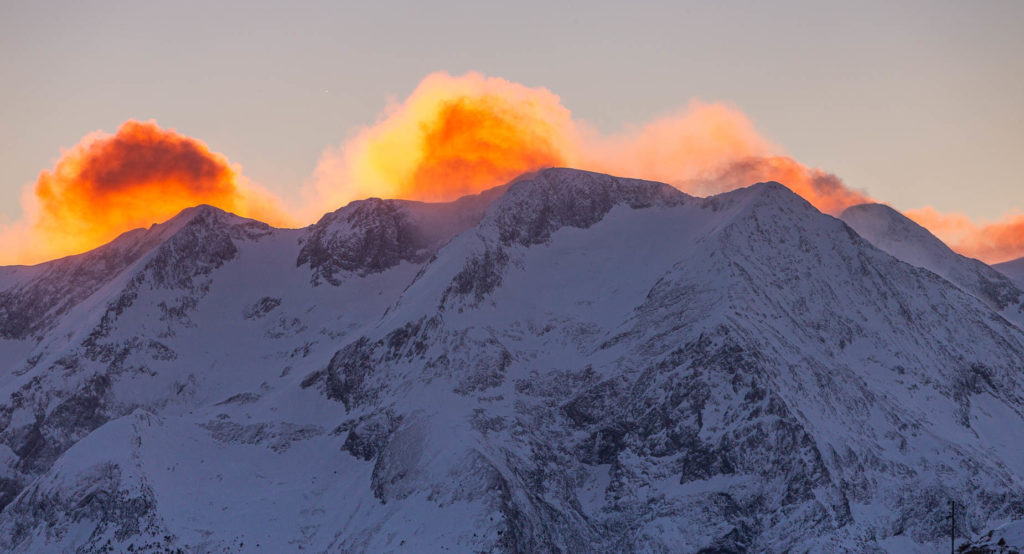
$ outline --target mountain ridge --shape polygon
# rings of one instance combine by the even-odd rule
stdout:
[[[1020,287],[1024,287],[1024,258],[1019,258],[1017,259],[993,265],[993,267],[1004,274],[1016,283]]]
[[[249,548],[369,551],[454,547],[494,551],[928,551],[945,540],[944,502],[952,498],[968,509],[958,533],[980,534],[1001,520],[1024,518],[1024,458],[1007,438],[1024,432],[1024,334],[975,294],[935,273],[899,261],[776,182],[706,198],[690,197],[666,185],[557,168],[526,176],[497,191],[447,208],[400,201],[368,200],[344,207],[305,229],[278,230],[200,208],[179,232],[108,283],[102,294],[64,314],[41,341],[3,338],[0,348],[27,350],[0,380],[1,546],[16,551],[55,549],[245,550]],[[323,264],[301,254],[311,243],[321,250]],[[438,215],[459,221],[435,228]]]
[[[880,204],[864,204],[848,208],[839,217],[873,244],[895,257],[912,265],[931,271],[981,299],[1002,315],[1020,326],[1024,326],[1024,294],[1019,285],[996,269],[976,260],[956,253],[924,228],[890,207]]]

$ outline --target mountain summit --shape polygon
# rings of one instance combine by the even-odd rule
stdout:
[[[977,297],[1012,321],[1024,327],[1024,293],[1013,280],[999,271],[979,261],[957,254],[927,230],[895,210],[882,204],[862,204],[847,209],[839,216],[862,236],[887,253],[912,265],[929,270]]]
[[[665,184],[552,168],[476,196],[445,204],[370,199],[352,203],[305,229],[276,229],[205,206],[147,230],[135,231],[96,251],[30,268],[0,268],[0,330],[0,548],[15,551],[240,551],[737,552],[932,551],[949,543],[948,502],[961,506],[956,531],[966,539],[1024,517],[1024,457],[1015,437],[1024,436],[1024,331],[1010,320],[1020,290],[985,265],[947,255],[942,244],[880,207],[853,208],[839,220],[823,214],[779,183],[764,183],[708,198],[691,197]]]
[[[1014,281],[1019,287],[1024,288],[1024,258],[1020,258],[1018,259],[998,264],[993,267]]]

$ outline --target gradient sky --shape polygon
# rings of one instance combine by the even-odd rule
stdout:
[[[929,205],[987,220],[1024,206],[1024,180],[1018,167],[1024,135],[1024,2],[675,2],[653,3],[447,2],[18,2],[0,0],[0,223],[20,217],[20,191],[85,134],[100,129],[112,132],[127,118],[150,119],[204,141],[242,167],[246,176],[287,198],[308,178],[324,148],[342,143],[358,126],[373,123],[390,97],[402,99],[431,71],[475,71],[553,90],[574,115],[610,132],[680,107],[691,98],[730,101],[749,116],[761,132],[804,163],[836,173],[849,184],[904,210]]]

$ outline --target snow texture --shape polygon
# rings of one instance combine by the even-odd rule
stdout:
[[[1024,288],[1024,257],[1014,260],[994,265],[993,267],[1011,279],[1020,287]]]
[[[886,207],[853,207],[841,220],[822,214],[779,183],[764,183],[709,198],[691,197],[663,184],[555,168],[447,205],[371,199],[352,203],[305,229],[277,229],[206,206],[189,209],[167,223],[130,232],[98,250],[32,267],[0,268],[0,550],[106,552],[437,552],[932,552],[949,547],[948,501],[963,506],[956,531],[979,549],[1002,540],[1008,550],[1024,546],[1024,333],[1019,326],[1020,289],[987,266],[958,256]]]
[[[877,247],[897,258],[910,264],[933,272],[977,297],[1012,321],[1024,326],[1024,293],[1013,279],[979,261],[957,254],[927,230],[890,207],[880,204],[864,204],[851,207],[844,211],[841,218],[861,235]]]

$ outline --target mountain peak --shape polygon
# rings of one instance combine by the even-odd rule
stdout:
[[[848,207],[839,217],[865,238],[874,243],[876,239],[881,239],[883,235],[888,238],[887,242],[895,249],[897,243],[907,243],[918,249],[925,247],[936,250],[953,253],[945,244],[926,229],[893,208],[887,205],[879,203],[867,203]]]
[[[871,203],[857,205],[847,208],[839,217],[864,238],[887,253],[912,265],[931,269],[941,260],[951,259],[958,256],[929,231],[891,207],[883,204]]]
[[[1024,289],[1024,257],[997,264],[992,266],[997,270],[1015,282],[1018,287]]]
[[[87,252],[43,263],[21,273],[30,279],[10,279],[0,283],[0,304],[6,304],[8,309],[0,309],[0,338],[24,339],[47,330],[62,316],[124,271],[143,263],[152,271],[159,265],[162,269],[154,271],[160,283],[180,282],[183,278],[182,268],[192,268],[200,259],[216,265],[233,257],[236,251],[233,240],[253,240],[270,232],[271,227],[265,223],[241,217],[210,205],[203,204],[184,209],[168,221],[126,231],[110,242]]]
[[[206,203],[185,208],[178,213],[172,220],[182,217],[188,218],[200,215],[212,215],[229,214],[230,212]]]
[[[841,213],[840,218],[860,235],[879,249],[904,262],[931,271],[965,291],[974,295],[998,311],[1012,308],[1003,315],[1018,322],[1022,319],[1020,307],[1022,293],[1006,276],[981,262],[956,253],[926,229],[891,207],[883,204],[872,203],[852,206]]]
[[[753,191],[757,191],[762,194],[783,193],[790,193],[794,194],[788,187],[777,181],[765,181],[755,183],[745,188],[747,188]]]
[[[820,213],[811,204],[783,184],[776,181],[765,181],[704,198],[703,201],[714,210],[729,209],[738,209],[757,212],[781,210],[788,213],[799,211],[810,213]]]
[[[259,224],[269,227],[268,225],[253,219],[243,217],[209,204],[201,204],[185,208],[173,217],[162,223],[153,224],[149,229],[161,229],[165,232],[174,232],[189,225],[229,224],[248,223]]]
[[[895,209],[884,203],[864,203],[851,206],[844,210],[843,214],[855,214],[859,213],[866,214],[872,214],[878,217],[890,217],[896,220],[906,219],[912,222]]]
[[[682,204],[692,197],[664,183],[615,177],[610,175],[568,168],[550,168],[512,182],[503,195],[490,207],[482,225],[497,228],[500,241],[506,244],[515,242],[526,246],[545,242],[552,232],[562,227],[586,228],[603,218],[613,207],[621,205],[634,209]]]
[[[430,203],[407,200],[371,198],[355,201],[322,217],[318,222],[305,230],[300,251],[296,261],[296,266],[309,265],[312,271],[312,283],[316,285],[324,281],[337,287],[347,275],[364,276],[371,273],[380,273],[406,262],[417,264],[425,261],[441,246],[456,235],[477,224],[483,216],[486,208],[506,187],[497,187],[475,195],[468,195],[448,203]]]
[[[774,181],[765,181],[756,183],[721,195],[744,199],[749,202],[758,204],[769,203],[780,205],[785,205],[807,207],[814,207],[802,197],[780,182]]]

